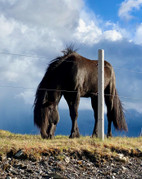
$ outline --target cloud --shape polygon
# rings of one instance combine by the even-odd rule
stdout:
[[[29,89],[26,89],[15,97],[23,100],[24,100],[25,104],[26,104],[30,105],[28,104],[33,105],[34,103],[35,92],[34,88],[32,89],[33,88]]]
[[[100,40],[102,34],[102,30],[92,21],[91,20],[88,24],[82,19],[79,20],[79,25],[76,30],[75,36],[78,40],[79,41],[83,43],[91,44],[98,43]]]
[[[64,31],[64,34],[69,33],[78,25],[79,12],[81,9],[83,5],[83,1],[82,0],[74,1],[76,0],[71,1],[63,0],[56,0],[56,4],[55,2],[54,4],[52,0],[44,1],[44,3],[39,0],[33,0],[27,1],[29,0],[21,1],[16,0],[12,3],[9,3],[12,1],[2,1],[0,4],[0,10],[3,15],[8,19],[12,19],[27,26],[31,28],[41,28],[55,35],[59,35],[63,34],[59,32]]]
[[[127,68],[133,70],[140,71],[141,65],[142,65],[140,59],[142,55],[141,52],[141,46],[129,42],[125,39],[126,29],[122,29],[117,23],[107,22],[100,20],[100,18],[91,12],[91,13],[84,8],[82,0],[57,0],[55,4],[50,0],[43,3],[39,0],[24,1],[12,0],[4,0],[0,2],[0,49],[6,53],[10,52],[11,53],[25,54],[25,56],[8,55],[1,54],[0,67],[1,85],[8,87],[4,88],[1,88],[1,100],[5,105],[4,100],[11,97],[8,94],[12,92],[13,101],[20,101],[21,107],[22,109],[24,105],[30,104],[29,105],[33,104],[34,96],[36,88],[42,78],[47,67],[50,61],[58,55],[61,55],[60,51],[65,47],[66,43],[75,42],[76,46],[80,49],[79,53],[91,59],[97,59],[97,50],[100,48],[104,48],[105,52],[105,57],[113,66],[121,68]],[[136,75],[130,78],[129,72],[116,71],[117,82],[119,91],[121,96],[125,96],[129,95],[135,97],[133,92],[132,83],[135,87],[135,94],[137,93],[136,97],[141,93],[139,89],[141,89],[141,81]],[[138,26],[136,33],[134,42],[140,45],[141,33],[141,25]],[[90,101],[83,99],[80,105],[80,109],[91,109]],[[60,105],[61,109],[67,106],[64,100],[62,100]],[[12,88],[14,87],[23,87],[21,88]],[[26,56],[27,55],[31,56],[31,58]],[[131,87],[128,89],[130,83]]]
[[[126,102],[124,103],[125,109],[126,110],[134,110],[142,114],[142,110],[141,105],[142,107],[142,102],[138,101],[137,102],[133,103],[135,102]]]
[[[9,92],[10,91],[15,88],[15,93],[13,92],[14,99],[16,100],[17,98],[22,99],[27,105],[27,103],[31,104],[31,100],[34,96],[35,90],[43,75],[50,61],[58,55],[60,55],[60,52],[65,46],[66,41],[70,41],[75,30],[78,25],[80,10],[82,8],[83,2],[82,0],[72,0],[57,0],[55,4],[52,0],[42,2],[38,0],[25,1],[9,0],[0,1],[0,49],[1,49],[0,53],[3,52],[6,54],[1,54],[0,69],[0,76],[2,76],[1,82],[1,86],[3,86],[1,94],[3,94],[2,99],[4,100]],[[33,88],[33,91],[28,92],[28,88]],[[17,55],[11,55],[14,54],[21,54],[21,56]],[[22,88],[16,88],[14,87],[24,87]],[[32,56],[28,57],[25,56]]]
[[[129,20],[133,18],[133,16],[131,15],[134,10],[139,10],[142,6],[142,0],[125,0],[121,5],[118,13],[119,17],[123,18],[127,20]]]
[[[77,28],[75,35],[74,35],[77,40],[82,43],[86,44],[91,45],[98,43],[102,40],[105,39],[111,41],[118,41],[123,39],[123,36],[119,30],[114,30],[116,29],[110,30],[104,30],[104,31],[92,21],[90,21],[87,25],[86,22],[82,19],[80,19],[79,22],[79,26]]]
[[[109,31],[105,31],[103,35],[104,37],[104,39],[112,41],[116,41],[124,39],[123,38],[122,34],[116,30],[107,30]]]
[[[69,0],[70,1],[64,0],[56,0],[56,4],[55,2],[54,4],[52,0],[44,1],[44,3],[39,0],[35,0],[27,1],[29,0],[21,1],[16,0],[11,3],[11,1],[1,1],[1,12],[8,18],[12,18],[21,23],[30,25],[44,27],[42,26],[51,27],[57,27],[66,26],[67,28],[72,27],[75,23],[77,21],[73,20],[78,16],[78,12],[81,8],[83,4],[81,0],[76,1],[74,0],[73,1]]]
[[[142,23],[137,27],[136,32],[134,37],[134,41],[137,45],[138,44],[142,45]]]
[[[6,50],[17,53],[21,53],[38,54],[38,56],[44,56],[44,55],[49,57],[49,54],[53,54],[53,51],[57,53],[62,47],[63,49],[64,44],[72,40],[72,35],[76,29],[78,25],[80,11],[83,5],[83,0],[75,0],[71,1],[63,0],[58,0],[54,4],[52,0],[44,1],[42,4],[40,0],[33,0],[29,1],[27,0],[23,1],[19,1],[15,0],[15,1],[6,0],[4,1],[0,1],[0,33],[1,41],[0,48]],[[55,50],[49,50],[49,48]]]
[[[118,26],[117,24],[109,22],[104,22],[98,18],[95,14],[92,14],[92,11],[89,15],[84,9],[81,12],[79,22],[78,27],[77,27],[73,37],[80,43],[80,42],[85,44],[92,45],[98,43],[103,40],[105,39],[109,41],[118,41],[123,39],[123,35],[125,31]]]

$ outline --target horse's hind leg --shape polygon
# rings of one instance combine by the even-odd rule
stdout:
[[[112,137],[111,128],[112,120],[111,107],[112,101],[111,96],[105,96],[105,101],[107,108],[107,112],[108,124],[107,137]]]
[[[93,107],[94,113],[95,123],[92,135],[92,137],[98,137],[98,97],[97,96],[93,96],[91,99],[92,109]]]
[[[78,108],[80,99],[80,95],[78,94],[73,94],[67,93],[69,94],[65,94],[64,96],[68,104],[70,112],[70,114],[72,122],[72,127],[71,131],[70,138],[80,137],[78,126],[77,122],[78,112]]]
[[[113,95],[105,95],[105,101],[107,108],[107,114],[108,124],[107,137],[112,137],[111,127],[112,121],[112,116],[113,118],[112,113],[112,109],[113,99]],[[106,90],[105,92],[106,94],[110,94],[111,93]]]

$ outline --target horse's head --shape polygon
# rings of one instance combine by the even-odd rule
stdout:
[[[58,109],[56,103],[50,102],[44,100],[42,104],[38,105],[35,105],[34,114],[34,121],[35,123],[40,129],[41,134],[42,138],[52,138],[54,137],[54,133],[56,128],[56,126],[59,120],[59,116]]]

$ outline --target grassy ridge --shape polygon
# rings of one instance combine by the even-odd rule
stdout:
[[[55,139],[51,140],[44,140],[38,135],[26,135],[14,134],[7,131],[0,130],[0,156],[4,156],[8,154],[11,150],[14,153],[21,149],[28,156],[32,155],[36,158],[37,158],[43,154],[48,153],[48,154],[56,151],[60,152],[65,151],[75,151],[79,152],[83,151],[87,151],[94,155],[98,154],[102,156],[114,156],[118,153],[124,153],[128,155],[136,155],[142,153],[142,137],[134,138],[120,137],[106,138],[103,142],[98,139],[94,138],[90,138],[89,136],[83,137],[81,137],[77,139],[69,139],[68,136],[56,136]]]

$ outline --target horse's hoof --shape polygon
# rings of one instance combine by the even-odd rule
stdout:
[[[92,134],[91,138],[92,137],[93,138],[98,138],[98,134]]]
[[[69,137],[70,138],[79,138],[80,136],[81,135],[77,132],[73,132]]]
[[[49,139],[54,139],[56,137],[53,135],[49,135]]]
[[[41,135],[42,139],[47,139],[50,138],[46,135]]]
[[[107,134],[107,138],[111,138],[112,136],[112,134]]]

